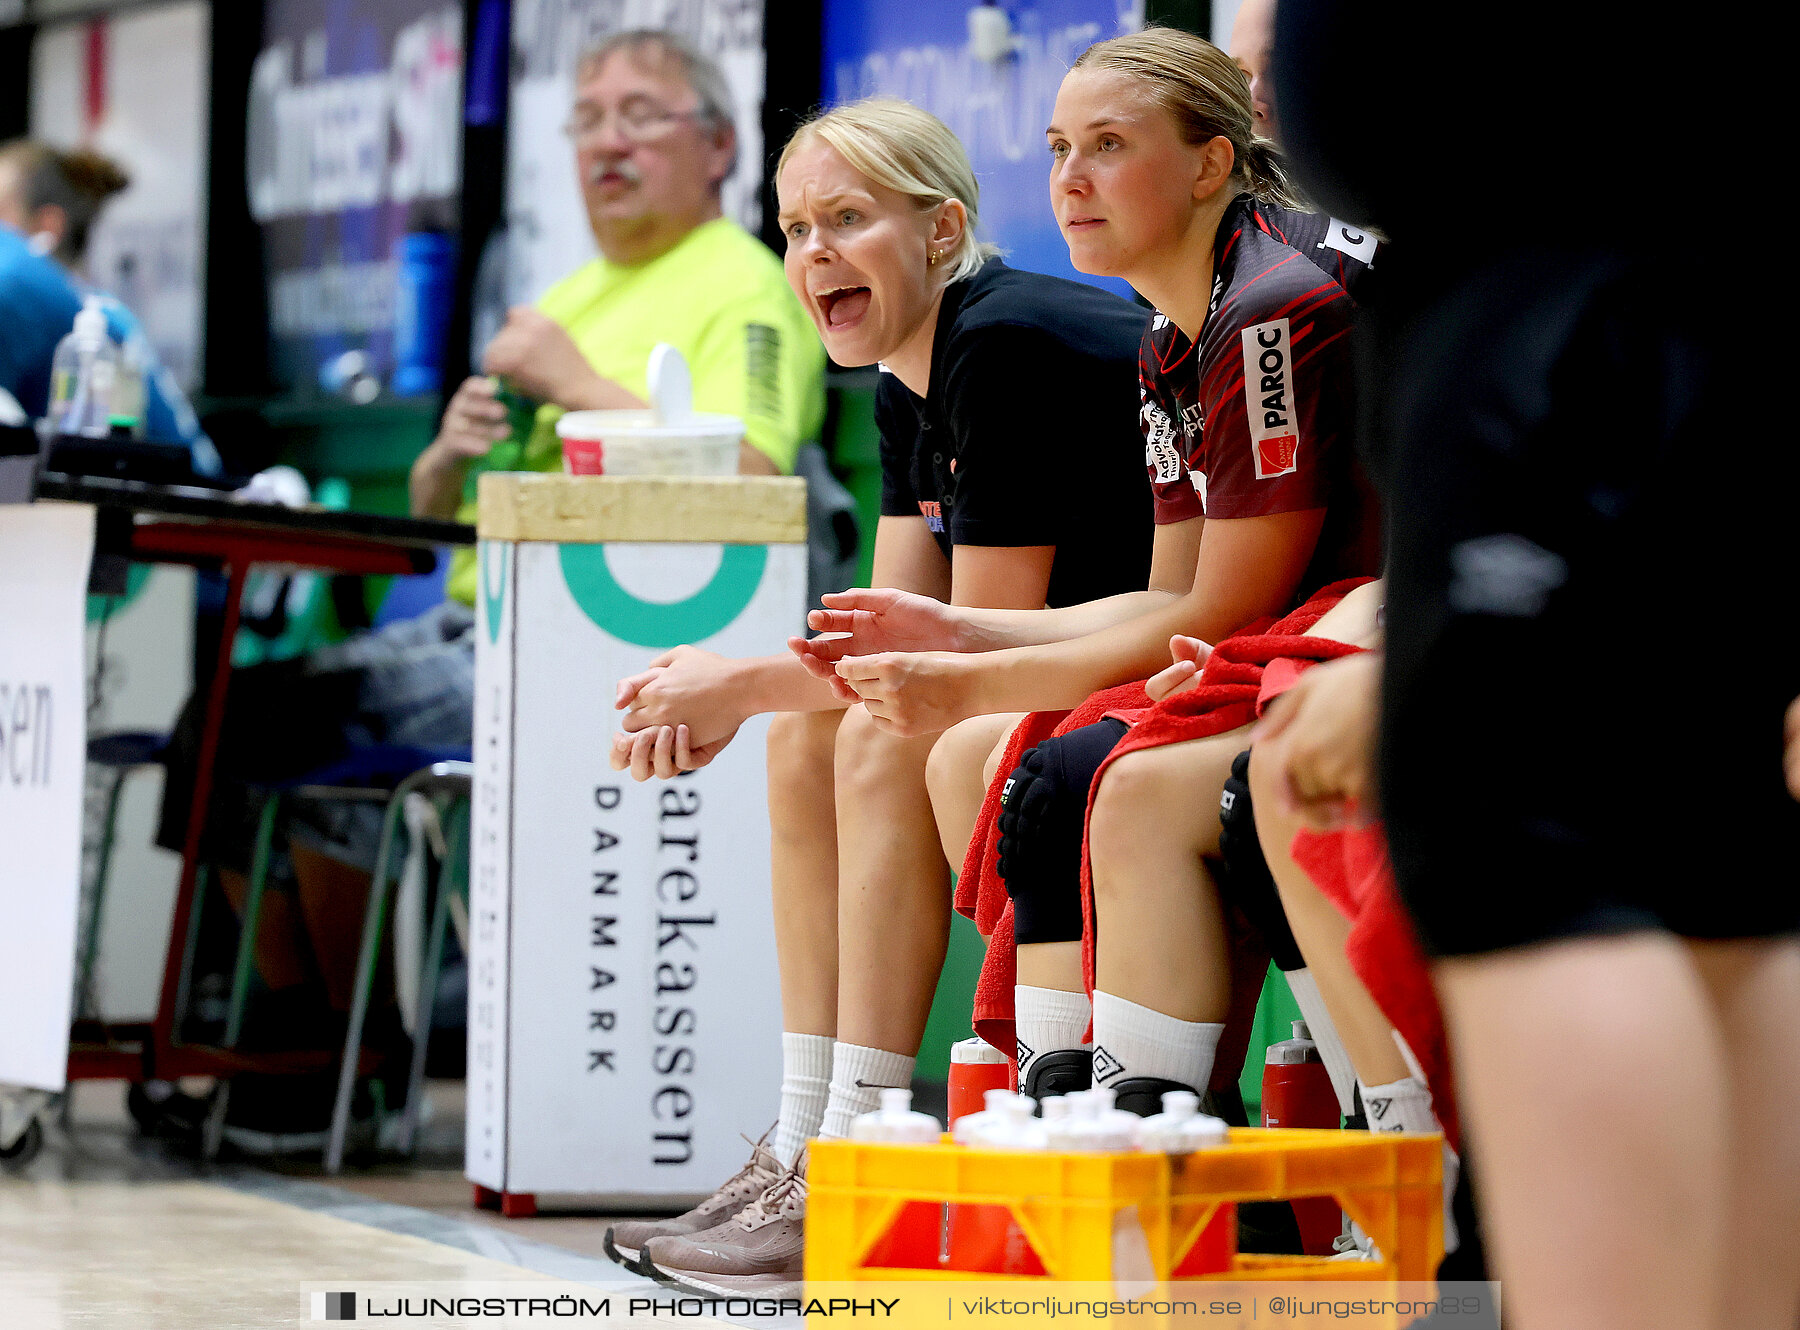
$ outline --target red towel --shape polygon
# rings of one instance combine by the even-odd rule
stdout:
[[[1435,1112],[1452,1147],[1460,1151],[1460,1127],[1451,1062],[1441,1012],[1430,977],[1428,962],[1396,893],[1382,828],[1372,826],[1324,833],[1298,832],[1290,851],[1318,887],[1352,923],[1346,949],[1352,967],[1386,1017],[1406,1041],[1425,1076]]]
[[[1218,645],[1202,670],[1200,684],[1159,704],[1151,703],[1140,681],[1097,693],[1072,712],[1033,713],[1015,729],[983,804],[957,886],[956,908],[974,921],[989,943],[975,993],[973,1023],[976,1033],[1010,1058],[1016,1055],[1013,998],[1015,964],[1011,903],[997,869],[999,795],[1025,751],[1044,739],[1118,713],[1137,723],[1106,761],[1124,751],[1223,732],[1254,720],[1261,666],[1273,657],[1299,655],[1321,660],[1354,650],[1341,644],[1299,636],[1366,578],[1329,585],[1280,621],[1254,624]],[[1090,876],[1084,848],[1082,886],[1087,923],[1084,968],[1091,991],[1093,925]]]

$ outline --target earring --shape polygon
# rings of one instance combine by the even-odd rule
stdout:
[[[941,255],[938,251],[933,250],[929,252],[928,261],[928,267],[934,267],[939,262]]]

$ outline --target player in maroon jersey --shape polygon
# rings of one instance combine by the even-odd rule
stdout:
[[[1150,590],[1066,610],[1002,613],[951,610],[889,593],[846,593],[811,618],[814,629],[852,633],[850,641],[807,647],[884,724],[908,734],[956,723],[933,753],[933,793],[947,845],[968,838],[996,737],[996,712],[1072,708],[1094,693],[1168,668],[1172,638],[1191,656],[1250,621],[1283,613],[1324,580],[1376,571],[1375,512],[1353,462],[1349,327],[1353,304],[1341,284],[1281,239],[1267,212],[1297,206],[1272,144],[1255,134],[1246,79],[1221,51],[1187,33],[1154,29],[1094,46],[1065,78],[1049,132],[1052,199],[1076,267],[1126,278],[1158,308],[1141,354],[1142,422],[1159,519]],[[1122,788],[1136,789],[1135,767],[1178,755],[1162,796],[1144,807],[1162,821],[1139,853],[1186,857],[1179,871],[1143,894],[1113,893],[1099,928],[1098,1005],[1115,998],[1148,1045],[1180,1045],[1180,1063],[1158,1064],[1133,1052],[1131,1029],[1112,1036],[1096,1008],[1096,1035],[1117,1063],[1100,1079],[1207,1085],[1229,976],[1216,892],[1193,844],[1218,835],[1218,795],[1233,757],[1246,746],[1241,734],[1121,757]],[[1047,871],[1008,879],[1019,925],[1018,1012],[1021,1042],[1040,1024],[1033,1051],[1077,1046],[1088,1015],[1080,964],[1079,849],[1088,785],[1121,729],[1107,721],[1048,744],[1057,772],[1040,772],[1056,790],[1039,825],[1056,843],[1035,857]]]

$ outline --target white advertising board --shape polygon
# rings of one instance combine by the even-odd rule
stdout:
[[[83,673],[85,594],[94,536],[94,509],[79,505],[0,506],[0,920],[0,1082],[55,1091],[65,1086],[78,909],[85,737]]]
[[[733,656],[778,653],[804,602],[805,546],[648,543],[569,544],[483,540],[477,659],[475,844],[473,858],[466,1172],[472,1181],[498,1192],[596,1194],[633,1204],[706,1194],[742,1165],[746,1146],[774,1120],[778,1097],[780,1010],[770,905],[763,720],[750,722],[711,766],[672,782],[635,783],[608,765],[614,683],[681,641]]]

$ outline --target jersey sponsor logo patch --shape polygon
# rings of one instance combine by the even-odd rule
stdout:
[[[1326,237],[1318,246],[1333,248],[1372,267],[1377,251],[1379,242],[1366,231],[1332,218],[1328,222]]]
[[[1289,320],[1284,318],[1244,328],[1242,335],[1247,420],[1250,426],[1256,478],[1267,479],[1296,472],[1299,438],[1297,405],[1293,399],[1292,353]]]
[[[935,532],[943,532],[945,528],[942,515],[941,501],[919,501],[918,505],[930,531]]]
[[[1145,400],[1141,406],[1140,421],[1146,444],[1146,464],[1156,483],[1165,484],[1178,480],[1182,470],[1182,459],[1175,423],[1155,401]]]

